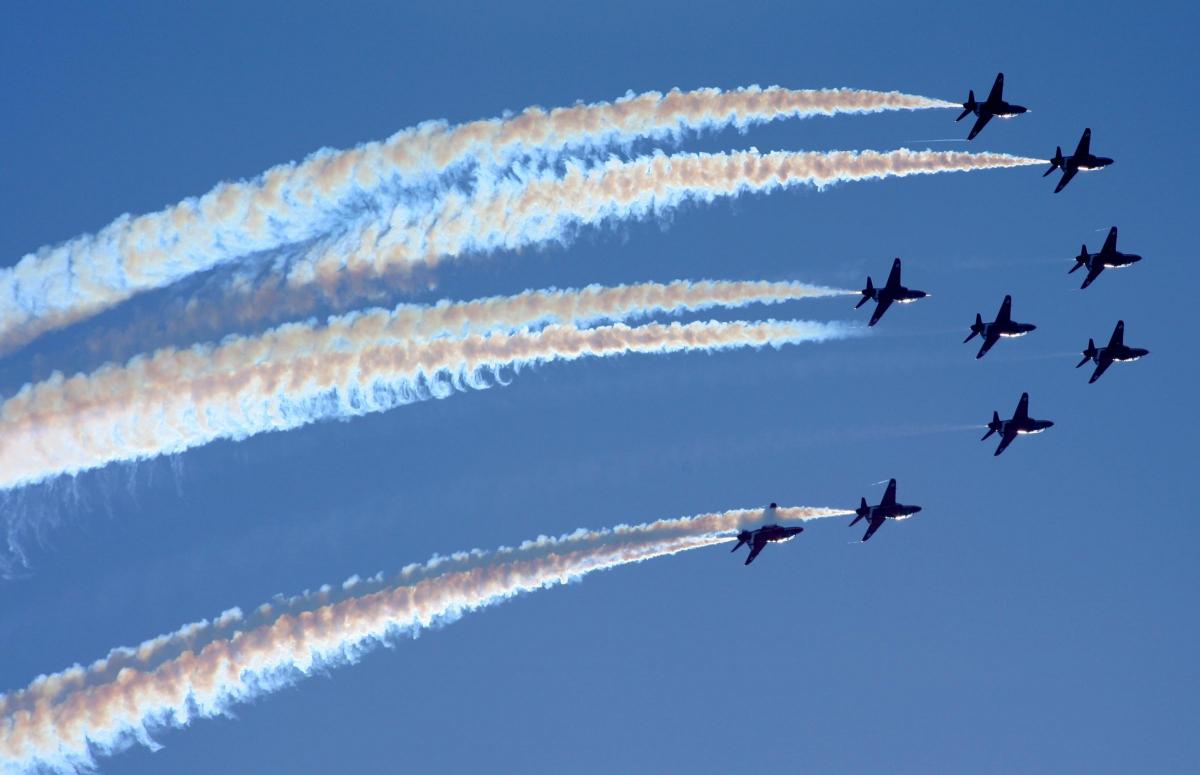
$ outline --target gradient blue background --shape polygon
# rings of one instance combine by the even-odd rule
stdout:
[[[119,467],[6,497],[6,520],[59,525],[25,546],[29,575],[0,582],[0,690],[237,606],[466,548],[489,548],[546,533],[761,504],[851,505],[890,475],[925,513],[858,546],[843,520],[814,523],[800,540],[768,551],[750,570],[719,548],[621,569],[490,609],[212,720],[160,735],[163,751],[134,750],[102,762],[104,772],[540,771],[1194,772],[1198,766],[1195,337],[1195,12],[1193,4],[830,5],[673,3],[426,5],[212,4],[201,10],[150,3],[9,5],[0,28],[0,261],[101,227],[122,212],[143,213],[326,146],[346,147],[433,117],[460,122],[525,107],[617,98],[626,91],[749,84],[890,89],[960,100],[1005,70],[1008,97],[1033,113],[989,126],[971,148],[1044,156],[1093,127],[1093,150],[1118,161],[1054,197],[1040,167],[865,183],[684,208],[665,220],[585,230],[574,245],[462,262],[443,271],[436,295],[463,298],[539,287],[689,278],[787,278],[854,287],[903,255],[908,281],[934,298],[890,312],[875,335],[864,340],[708,356],[637,357],[537,368],[503,386],[356,420],[202,448],[171,460]],[[787,122],[687,140],[685,149],[885,149],[967,134],[951,110]],[[1008,415],[1022,390],[1056,427],[994,459],[974,428],[996,408]],[[1038,331],[977,361],[961,340],[976,310],[990,318],[1005,292]],[[1147,256],[1137,268],[1105,275],[1086,293],[1065,272],[1083,240],[1095,251],[1111,224],[1121,226],[1121,247]],[[1104,340],[1123,316],[1129,342],[1154,352],[1092,385],[1073,366],[1089,335]],[[866,320],[846,299],[749,310],[746,315]],[[27,378],[28,359],[0,370],[7,393]],[[31,353],[54,365],[52,337]]]

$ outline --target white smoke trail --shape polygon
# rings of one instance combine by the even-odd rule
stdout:
[[[471,122],[454,127],[435,121],[347,151],[321,150],[300,163],[276,166],[253,180],[221,184],[205,195],[144,216],[122,216],[101,231],[26,255],[11,269],[0,270],[0,355],[45,333],[99,313],[143,291],[165,287],[192,273],[204,271],[253,253],[343,230],[348,219],[382,210],[409,213],[408,203],[418,205],[441,176],[467,161],[479,164],[478,175],[484,179],[522,158],[540,164],[554,161],[561,153],[626,143],[640,137],[662,139],[692,129],[738,127],[788,117],[956,107],[953,103],[900,93],[851,90],[797,90],[753,87],[726,92],[717,89],[632,95],[612,103],[597,103],[547,111],[534,107],[512,117]]]
[[[232,706],[289,685],[317,670],[354,662],[372,648],[428,627],[449,623],[472,611],[527,592],[575,581],[590,573],[731,540],[733,533],[763,521],[764,510],[730,511],[597,531],[580,530],[556,539],[544,537],[489,554],[477,551],[435,559],[423,566],[408,566],[394,582],[364,585],[355,577],[337,589],[326,587],[297,601],[261,606],[248,622],[238,612],[228,612],[214,622],[202,622],[130,649],[118,649],[95,664],[36,679],[27,689],[0,698],[0,758],[8,772],[37,767],[69,770],[94,766],[94,756],[114,753],[138,742],[153,746],[150,735],[159,728],[187,726],[193,718],[227,713]],[[780,508],[771,516],[783,522],[851,514],[836,509]]]
[[[631,320],[662,312],[705,309],[713,306],[740,307],[750,303],[773,303],[824,296],[854,295],[858,292],[792,282],[675,281],[669,284],[647,283],[605,288],[597,285],[575,290],[527,291],[512,297],[497,297],[469,302],[439,302],[432,308],[425,305],[400,305],[390,312],[379,309],[347,314],[341,318],[365,329],[371,319],[389,316],[387,327],[397,336],[416,337],[444,333],[507,330],[549,321],[589,324],[602,320]],[[117,331],[92,333],[85,344],[94,356],[114,352],[106,360],[123,359],[191,335],[205,334],[212,340],[250,323],[306,316],[312,306],[297,304],[297,297],[278,294],[270,285],[261,285],[235,307],[199,297],[184,299],[167,311],[160,310]],[[381,284],[373,278],[369,284],[376,289]]]
[[[593,285],[580,289],[531,290],[512,296],[499,296],[464,302],[444,300],[432,306],[403,304],[391,310],[377,309],[331,317],[323,327],[308,327],[317,340],[292,341],[302,354],[328,346],[343,337],[352,338],[357,347],[368,342],[425,340],[447,335],[457,336],[498,332],[513,332],[548,323],[566,323],[582,326],[598,323],[637,320],[656,314],[706,310],[714,307],[739,308],[755,303],[773,304],[800,299],[852,295],[859,292],[788,281],[678,281],[667,283],[643,283],[609,287]],[[280,347],[272,351],[273,362],[290,356]]]
[[[472,196],[450,193],[438,209],[414,224],[396,222],[368,228],[292,265],[288,275],[288,285],[334,284],[347,272],[380,276],[396,265],[435,263],[442,258],[564,240],[569,228],[661,214],[688,202],[711,202],[717,198],[805,185],[821,188],[834,183],[893,177],[1044,164],[1042,160],[1004,154],[899,150],[888,152],[745,152],[654,155],[627,162],[612,160],[592,168],[568,163],[566,175],[542,174],[519,180],[500,181],[491,189]]]
[[[839,182],[921,174],[1043,164],[1038,160],[1001,154],[901,150],[889,152],[771,153],[748,151],[725,154],[660,154],[626,162],[613,160],[591,168],[569,163],[564,176],[547,173],[500,181],[490,188],[480,187],[471,195],[453,192],[415,223],[406,216],[319,242],[288,266],[284,276],[235,276],[215,300],[183,306],[173,317],[179,329],[214,329],[233,320],[240,325],[306,315],[324,305],[342,306],[346,301],[379,292],[389,279],[407,284],[413,271],[465,253],[515,249],[551,242],[566,242],[574,228],[667,213],[681,204],[804,185],[822,187]]]
[[[999,154],[898,151],[884,152],[684,154],[646,157],[630,162],[612,161],[589,170],[572,164],[563,178],[544,173],[525,180],[508,180],[473,195],[451,194],[418,223],[375,223],[339,237],[317,243],[280,274],[237,274],[211,293],[175,306],[164,322],[159,316],[143,320],[121,334],[97,337],[97,343],[113,345],[120,354],[150,336],[167,335],[170,342],[188,334],[216,335],[230,328],[305,316],[324,306],[340,307],[380,292],[391,280],[409,284],[412,272],[466,252],[514,249],[555,241],[565,242],[574,227],[665,213],[684,203],[800,185],[822,186],[841,181],[1035,164],[1042,162]]]
[[[484,386],[480,374],[544,363],[633,353],[662,353],[770,346],[842,338],[860,330],[839,323],[763,322],[649,324],[634,328],[620,323],[581,331],[573,326],[551,325],[539,331],[414,341],[389,339],[370,329],[361,339],[345,335],[328,342],[306,325],[284,326],[263,337],[230,339],[218,346],[206,345],[183,350],[163,349],[153,355],[67,379],[59,375],[36,385],[28,385],[0,407],[0,489],[11,488],[124,460],[138,460],[182,451],[220,438],[241,439],[263,432],[291,429],[324,419],[351,417],[384,410],[432,396],[445,397],[457,389]],[[287,356],[276,361],[276,348]]]

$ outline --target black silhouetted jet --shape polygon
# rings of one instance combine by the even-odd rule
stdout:
[[[1043,177],[1047,176],[1057,169],[1062,169],[1063,174],[1053,193],[1059,193],[1074,177],[1081,170],[1088,171],[1102,168],[1113,163],[1113,159],[1105,157],[1098,157],[1090,153],[1091,130],[1086,128],[1073,155],[1063,157],[1061,147],[1057,147],[1055,156],[1051,160],[1051,168],[1044,173]]]
[[[964,110],[956,119],[956,123],[971,113],[978,117],[968,136],[967,141],[974,139],[993,117],[1008,118],[1027,112],[1027,108],[1004,101],[1002,95],[1004,83],[1004,73],[998,73],[987,99],[982,103],[976,102],[973,90],[969,91],[968,100],[962,104]]]
[[[1000,420],[998,413],[994,410],[992,421],[988,423],[988,431],[980,440],[985,440],[995,433],[1000,433],[1001,441],[993,456],[999,456],[1018,435],[1037,434],[1054,425],[1053,421],[1043,420],[1036,420],[1029,417],[1028,411],[1029,397],[1028,393],[1023,393],[1012,418],[1008,420]]]
[[[1124,330],[1124,320],[1118,322],[1107,346],[1099,348],[1096,347],[1093,339],[1089,338],[1088,347],[1083,352],[1083,358],[1077,365],[1076,369],[1091,361],[1097,364],[1096,369],[1089,380],[1089,384],[1093,383],[1115,362],[1131,362],[1149,354],[1149,350],[1142,348],[1135,348],[1125,345],[1123,340]]]
[[[860,506],[855,512],[856,516],[849,525],[853,526],[866,517],[869,522],[868,528],[861,541],[866,543],[887,519],[903,520],[923,510],[920,506],[900,504],[896,500],[897,479],[891,479],[880,503],[875,506],[869,506],[865,498],[861,498]]]
[[[893,263],[886,285],[879,288],[874,287],[872,278],[868,275],[866,287],[861,291],[863,297],[854,308],[860,308],[869,300],[874,300],[877,304],[868,325],[873,326],[877,323],[893,302],[908,303],[927,296],[926,292],[918,290],[912,290],[901,285],[901,260],[897,256]]]
[[[976,336],[981,336],[983,340],[981,347],[977,354],[976,359],[982,358],[1001,337],[1009,338],[1021,336],[1036,329],[1036,325],[1025,323],[1017,323],[1011,320],[1011,308],[1012,300],[1010,295],[1006,295],[994,321],[990,323],[984,323],[979,312],[970,328],[970,335],[963,341],[966,343]]]
[[[788,527],[775,524],[770,524],[754,530],[743,530],[737,535],[738,541],[731,551],[735,552],[744,544],[750,546],[750,552],[744,564],[749,566],[768,543],[786,541],[803,532],[804,528],[800,526]],[[774,514],[778,507],[776,503],[771,503],[766,512],[768,517]]]
[[[1100,274],[1105,268],[1124,268],[1143,260],[1140,255],[1120,252],[1116,248],[1118,232],[1117,227],[1113,225],[1099,253],[1089,253],[1086,244],[1082,244],[1080,253],[1075,259],[1075,265],[1068,271],[1068,275],[1086,265],[1088,272],[1080,288],[1086,289]]]

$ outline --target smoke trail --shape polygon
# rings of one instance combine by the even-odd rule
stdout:
[[[386,342],[422,340],[439,336],[510,332],[552,322],[582,325],[639,319],[655,314],[702,310],[717,306],[737,308],[753,303],[777,303],[790,300],[857,293],[796,282],[736,281],[680,281],[667,284],[647,283],[610,287],[594,285],[581,289],[526,291],[511,297],[500,296],[462,302],[444,300],[433,306],[403,304],[390,311],[377,309],[328,318],[323,326],[314,323],[294,324],[255,337],[226,338],[219,349],[207,359],[208,371],[203,371],[204,362],[197,363],[187,377],[192,381],[216,372],[227,373],[235,356],[226,354],[236,347],[250,358],[265,358],[261,353],[268,350],[270,361],[275,364],[329,350],[363,347]],[[154,357],[162,358],[175,351],[168,349]],[[9,421],[16,420],[15,409],[10,408]]]
[[[632,353],[662,353],[770,346],[845,337],[859,330],[841,323],[761,322],[647,324],[636,328],[618,324],[585,330],[553,324],[537,332],[435,339],[430,341],[380,340],[372,330],[361,345],[349,336],[315,351],[306,344],[320,341],[308,326],[285,326],[264,337],[238,339],[182,350],[169,349],[65,380],[61,375],[36,385],[28,385],[0,407],[0,488],[10,488],[123,460],[138,460],[181,451],[222,438],[241,439],[263,432],[291,429],[324,419],[358,416],[472,387],[485,387],[480,375],[549,362]],[[273,359],[276,348],[288,355],[281,361]]]
[[[565,291],[528,291],[510,298],[497,297],[464,303],[441,301],[432,309],[424,305],[401,305],[390,313],[374,309],[361,314],[403,316],[413,321],[408,335],[417,336],[417,331],[486,331],[513,328],[551,320],[589,324],[601,320],[628,320],[660,312],[704,309],[712,306],[739,307],[751,303],[776,303],[795,299],[858,293],[850,291],[797,283],[703,281],[694,285],[679,281],[666,285],[650,283],[607,288],[597,286]],[[89,333],[84,361],[122,360],[139,353],[178,343],[179,338],[204,334],[203,342],[243,330],[250,324],[306,316],[315,304],[296,305],[297,298],[278,295],[271,279],[233,306],[203,292],[175,302],[167,309],[144,314],[119,330]],[[352,305],[355,296],[373,296],[385,284],[374,278],[358,293],[349,293],[337,301]],[[393,320],[389,327],[396,329],[398,321]]]
[[[884,153],[872,151],[736,153],[656,155],[631,162],[610,161],[591,170],[570,164],[564,177],[543,175],[527,181],[500,183],[489,198],[472,200],[462,196],[449,196],[444,210],[416,229],[384,230],[369,251],[357,251],[344,266],[373,265],[395,260],[436,262],[438,257],[459,255],[466,250],[485,251],[517,247],[562,238],[567,227],[655,215],[689,201],[710,202],[714,199],[804,185],[821,188],[834,183],[915,175],[1044,164],[1042,160],[1004,154],[899,150]],[[293,276],[323,277],[342,267],[319,263],[312,267],[302,265],[293,270]]]
[[[384,294],[388,286],[412,287],[414,271],[427,270],[442,259],[476,251],[481,253],[568,240],[575,227],[666,213],[682,204],[800,185],[824,186],[844,181],[1044,163],[1009,155],[900,150],[891,152],[757,153],[656,155],[629,162],[612,161],[590,169],[570,164],[566,175],[540,174],[524,180],[508,180],[472,194],[451,193],[418,222],[371,223],[362,229],[316,243],[280,271],[239,274],[222,285],[174,305],[167,316],[170,340],[189,332],[210,336],[262,322],[277,323],[332,306],[335,311]],[[158,315],[107,341],[118,347],[162,331]]]
[[[652,92],[619,100],[546,111],[536,106],[512,117],[471,122],[455,127],[434,121],[398,133],[385,142],[371,142],[347,151],[321,150],[300,163],[277,166],[250,181],[223,183],[204,195],[145,216],[122,216],[101,231],[26,255],[15,267],[0,272],[0,355],[43,334],[96,314],[147,290],[168,286],[182,278],[253,253],[339,231],[350,218],[382,210],[419,208],[441,176],[466,162],[476,162],[484,179],[522,158],[537,164],[551,162],[564,152],[627,143],[639,137],[662,139],[693,129],[740,127],[787,117],[958,107],[953,103],[894,92],[847,90],[799,90],[751,87],[730,92],[712,89],[663,94]]]
[[[435,264],[442,258],[564,240],[575,227],[665,213],[687,202],[711,202],[717,198],[805,185],[822,188],[833,183],[901,176],[1044,164],[1041,160],[1002,154],[900,150],[888,152],[793,152],[654,155],[627,162],[613,160],[589,169],[570,163],[564,176],[545,173],[522,180],[506,180],[470,196],[455,192],[446,196],[438,209],[413,224],[393,222],[385,226],[373,225],[329,244],[326,250],[300,259],[289,268],[286,283],[293,290],[318,285],[332,295],[345,277],[377,277],[421,263]],[[273,305],[289,305],[294,313],[309,308],[316,300],[290,301],[267,294]]]
[[[739,308],[755,303],[771,304],[808,298],[854,295],[858,292],[787,281],[676,281],[670,283],[644,283],[609,287],[593,285],[580,289],[531,290],[512,296],[499,296],[464,302],[444,300],[432,306],[403,304],[391,310],[378,309],[330,318],[324,327],[309,327],[313,338],[291,337],[291,352],[307,352],[330,346],[333,341],[347,336],[359,346],[368,342],[425,340],[441,336],[512,332],[552,322],[584,326],[602,322],[638,320],[656,314],[706,310],[714,307]],[[275,363],[290,356],[288,351],[276,347],[271,356]]]
[[[423,566],[409,566],[392,583],[377,582],[364,591],[358,579],[286,603],[282,612],[275,603],[258,608],[251,623],[233,611],[131,649],[119,649],[88,668],[79,667],[34,681],[26,690],[0,698],[0,757],[11,770],[38,766],[63,770],[92,766],[94,754],[112,754],[137,742],[152,745],[150,734],[158,728],[187,726],[193,718],[224,714],[235,704],[269,693],[324,668],[352,663],[374,647],[422,629],[453,622],[464,614],[523,593],[567,583],[590,573],[731,540],[730,534],[763,520],[763,510],[737,510],[596,531],[580,530],[556,539],[544,537],[488,554],[476,551],[433,560]],[[781,507],[774,517],[790,521],[847,515],[845,510]]]

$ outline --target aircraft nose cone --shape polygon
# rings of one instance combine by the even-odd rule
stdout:
[[[1045,421],[1046,425],[1044,426],[1047,428],[1053,427],[1055,423],[1052,421]]]
[[[913,513],[915,514],[920,512],[924,509],[923,508],[919,506],[915,506],[914,508],[913,506]]]

